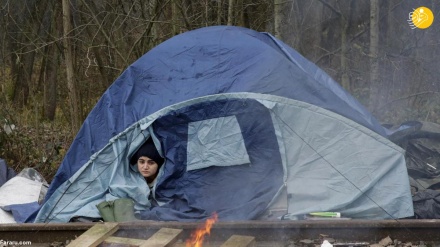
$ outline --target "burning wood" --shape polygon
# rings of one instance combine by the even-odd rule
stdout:
[[[206,234],[210,235],[210,231],[213,224],[218,221],[218,216],[216,212],[214,212],[212,216],[206,220],[205,224],[197,229],[196,230],[196,231],[191,234],[191,238],[186,241],[186,247],[202,247],[203,241]]]

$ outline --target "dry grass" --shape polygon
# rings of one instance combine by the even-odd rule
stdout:
[[[70,126],[66,122],[59,119],[53,122],[47,121],[42,121],[37,113],[34,113],[35,109],[16,110],[8,102],[2,102],[3,108],[0,112],[0,158],[6,160],[6,163],[18,173],[23,169],[30,166],[40,172],[49,183],[55,174],[63,158],[73,139],[73,135],[70,132]]]

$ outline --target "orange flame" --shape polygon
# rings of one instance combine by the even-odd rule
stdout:
[[[186,241],[186,247],[202,247],[202,245],[205,235],[208,234],[209,236],[212,225],[218,220],[218,216],[216,212],[214,212],[211,217],[207,219],[204,225],[200,227],[194,232],[191,234],[191,238]]]

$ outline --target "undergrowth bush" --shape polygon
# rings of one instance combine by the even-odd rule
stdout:
[[[39,115],[32,112],[36,109],[26,109],[19,112],[11,107],[7,102],[0,102],[4,107],[0,111],[0,158],[4,159],[9,167],[13,168],[17,173],[23,169],[29,167],[34,168],[42,174],[46,180],[50,183],[74,137],[70,132],[70,125],[61,121],[43,121],[39,119]]]

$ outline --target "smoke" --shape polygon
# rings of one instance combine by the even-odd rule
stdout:
[[[283,41],[295,48],[304,56],[315,63],[343,86],[375,115],[383,123],[399,124],[408,120],[422,120],[440,123],[440,110],[439,104],[440,83],[437,78],[439,64],[438,59],[440,52],[440,25],[435,22],[427,29],[411,29],[407,22],[408,14],[422,5],[432,9],[435,17],[435,10],[440,8],[440,1],[379,1],[379,53],[377,58],[379,63],[379,70],[378,81],[371,81],[370,28],[370,1],[314,1],[293,1],[285,6],[286,25],[283,30]]]

